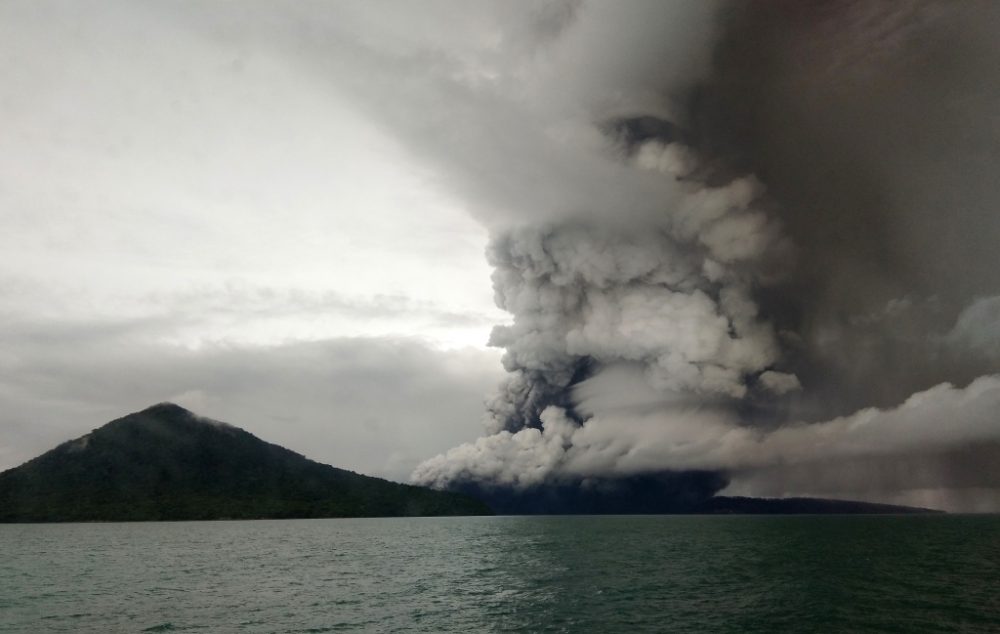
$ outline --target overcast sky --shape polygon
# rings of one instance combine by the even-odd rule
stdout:
[[[214,32],[215,20],[179,3],[14,1],[0,4],[0,398],[0,469],[8,468],[116,417],[160,401],[173,400],[204,415],[227,420],[269,440],[345,468],[404,479],[419,460],[477,435],[483,397],[499,379],[499,353],[485,346],[490,327],[505,318],[493,303],[484,249],[487,234],[445,186],[327,82],[319,81],[309,59],[282,53],[267,31],[267,14],[243,21],[233,5],[215,4],[234,25],[230,34]]]

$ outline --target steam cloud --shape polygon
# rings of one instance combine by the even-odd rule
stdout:
[[[361,78],[340,69],[358,99],[415,152],[436,161],[442,178],[469,201],[470,210],[490,228],[496,300],[514,319],[494,330],[490,344],[504,348],[509,377],[487,404],[487,436],[420,464],[412,478],[424,484],[523,487],[672,471],[706,470],[729,474],[731,490],[772,494],[817,493],[997,509],[999,469],[962,470],[972,451],[981,466],[999,463],[1000,423],[1000,302],[996,268],[1000,90],[999,5],[988,0],[875,3],[847,0],[691,1],[614,3],[540,2],[518,12],[503,2],[431,6],[409,33],[393,33],[390,52],[345,34],[340,52],[373,71]],[[845,463],[868,475],[866,486],[842,473]],[[937,474],[933,481],[912,475],[923,466]],[[439,23],[461,25],[444,33]]]

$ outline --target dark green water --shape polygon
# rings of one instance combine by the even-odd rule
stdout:
[[[129,632],[152,631],[257,632],[949,632],[1000,632],[1000,516],[907,516],[675,517],[537,517],[389,519],[0,526],[0,632]]]

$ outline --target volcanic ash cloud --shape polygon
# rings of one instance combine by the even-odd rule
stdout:
[[[362,104],[416,154],[427,159],[491,232],[489,252],[497,304],[513,317],[494,331],[490,344],[503,348],[508,377],[487,404],[487,436],[424,462],[413,475],[415,481],[449,488],[465,481],[520,487],[568,479],[714,468],[743,485],[781,494],[812,491],[793,471],[835,494],[837,465],[865,461],[875,491],[907,489],[893,466],[932,460],[946,473],[971,443],[986,452],[1000,436],[1000,425],[985,415],[996,397],[996,310],[997,169],[1000,165],[994,113],[1000,110],[999,48],[994,41],[1000,10],[993,2],[692,2],[540,3],[522,12],[491,2],[448,7],[462,32],[435,32],[436,20],[421,16],[421,30],[388,29],[393,47],[379,47],[377,31],[391,16],[366,21],[366,38],[339,38],[340,57],[366,68],[332,64]],[[941,478],[943,485],[996,491],[1000,478],[987,468],[980,477]]]

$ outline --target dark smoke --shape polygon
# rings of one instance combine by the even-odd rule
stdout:
[[[870,406],[891,407],[915,392],[945,381],[961,384],[997,369],[997,358],[952,346],[942,339],[975,299],[998,294],[996,240],[1000,233],[1000,191],[996,179],[1000,162],[996,112],[1000,112],[1000,49],[994,36],[1000,26],[1000,4],[988,1],[950,2],[907,0],[896,2],[829,1],[736,3],[727,10],[710,78],[692,95],[687,112],[698,142],[705,151],[759,177],[778,204],[773,209],[797,249],[793,278],[776,288],[760,290],[756,296],[764,313],[786,337],[786,359],[807,388],[788,415],[819,420]]]
[[[839,465],[934,464],[941,491],[982,490],[1000,508],[996,476],[945,477],[964,446],[995,447],[1000,428],[993,414],[1000,401],[1000,314],[1000,281],[995,274],[1000,200],[1000,74],[1000,5],[989,0],[872,2],[865,0],[687,1],[681,2],[543,3],[522,14],[498,3],[462,9],[470,35],[450,31],[440,44],[409,32],[387,53],[362,40],[338,39],[343,59],[366,60],[370,74],[346,78],[361,102],[421,156],[429,156],[492,233],[489,253],[497,302],[513,319],[493,332],[491,344],[503,348],[509,378],[487,405],[487,436],[426,461],[413,479],[436,486],[539,492],[545,486],[572,500],[584,483],[693,471],[732,475],[731,490],[786,495],[811,491],[810,482],[823,482],[823,491],[905,501],[907,495],[932,489],[925,479],[896,477],[916,469],[871,468],[867,493],[837,474]]]

